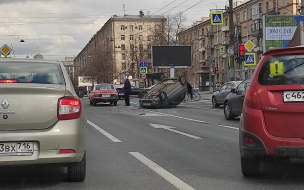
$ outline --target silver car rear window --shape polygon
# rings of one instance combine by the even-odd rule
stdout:
[[[300,84],[304,84],[304,55],[280,55],[278,56],[272,56],[268,57],[266,61],[264,62],[259,74],[258,79],[259,84],[264,86],[277,85]]]
[[[61,85],[65,84],[63,77],[62,71],[59,65],[60,64],[52,63],[45,63],[41,62],[37,63],[31,62],[22,62],[18,63],[14,62],[1,62],[0,65],[0,80],[13,80],[15,84],[16,83],[28,83],[51,84],[57,84]]]

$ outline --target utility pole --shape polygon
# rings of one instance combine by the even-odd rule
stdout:
[[[229,0],[228,15],[229,13],[229,35],[230,49],[233,49],[234,51],[234,35],[233,18],[233,0]],[[234,77],[234,54],[230,55],[230,60],[231,74],[232,72]],[[225,64],[226,76],[225,82],[229,81],[230,79],[228,77],[228,66],[229,65]]]

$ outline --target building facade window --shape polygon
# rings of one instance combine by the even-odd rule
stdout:
[[[134,44],[130,44],[130,48],[133,52],[134,50]]]
[[[152,40],[152,36],[150,35],[147,36],[147,41],[151,41]]]
[[[123,25],[121,25],[121,31],[125,31],[125,26]]]
[[[126,48],[125,44],[121,44],[121,50],[125,50]]]
[[[121,53],[121,58],[122,60],[126,60],[126,54],[124,52],[122,55]]]
[[[248,36],[248,34],[247,27],[243,27],[244,35],[244,36]]]
[[[151,44],[148,44],[147,47],[148,50],[151,50],[151,46],[152,48]]]
[[[132,35],[130,35],[130,40],[134,40],[134,36]]]
[[[243,13],[244,21],[247,21],[247,11],[244,11]]]
[[[126,70],[126,63],[122,63],[122,70]]]
[[[266,2],[266,11],[268,14],[269,10],[269,2]]]
[[[121,35],[121,40],[125,40],[125,35]]]
[[[149,24],[147,27],[147,31],[151,31],[151,26]]]
[[[143,36],[141,35],[139,35],[139,40],[142,40],[143,38]]]
[[[133,25],[129,25],[129,28],[130,32],[133,32]]]
[[[139,25],[138,27],[139,31],[142,31],[142,25]]]

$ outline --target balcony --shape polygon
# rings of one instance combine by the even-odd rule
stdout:
[[[229,32],[229,26],[223,26],[221,29],[222,32]]]
[[[213,30],[209,30],[207,33],[207,36],[212,38],[213,36],[214,38],[214,34]]]
[[[257,30],[252,31],[252,36],[254,37],[258,37],[263,36],[263,30],[261,29]]]
[[[263,47],[261,46],[256,47],[254,48],[254,52],[260,53],[263,52]]]
[[[202,63],[207,63],[207,60],[205,59],[201,59],[200,58],[199,63],[204,64]]]
[[[206,48],[205,47],[201,47],[200,49],[199,47],[199,52],[205,52],[206,50]]]
[[[263,16],[263,14],[261,13],[257,13],[259,14],[252,15],[252,20],[262,20]]]
[[[221,44],[224,45],[229,45],[229,41],[228,40],[224,40],[224,42],[223,40]]]
[[[208,45],[207,48],[210,49],[214,49],[216,47],[213,45]]]
[[[199,36],[199,38],[197,39],[201,40],[205,39],[205,36]]]

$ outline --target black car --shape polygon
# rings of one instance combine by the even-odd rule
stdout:
[[[235,88],[232,88],[230,93],[227,96],[224,101],[224,115],[227,120],[230,120],[235,118],[236,117],[240,116],[242,112],[244,99],[246,91],[246,85],[247,87],[251,79],[247,79],[243,81]]]
[[[213,107],[219,107],[220,105],[224,105],[224,101],[226,97],[231,91],[231,89],[235,88],[243,81],[231,81],[224,83],[221,87],[214,92],[212,96],[212,103]]]
[[[143,96],[139,101],[141,107],[146,108],[160,108],[171,107],[175,107],[181,103],[183,101],[187,91],[187,82],[186,77],[182,76],[177,79],[169,78],[171,79],[165,79],[160,83],[159,83],[154,86],[149,90],[146,92],[144,92]]]
[[[117,92],[119,96],[119,99],[124,98],[124,95],[125,91],[123,87],[125,86],[123,85],[114,85]],[[133,95],[140,96],[141,89],[134,86],[131,86],[131,90],[130,95]]]

